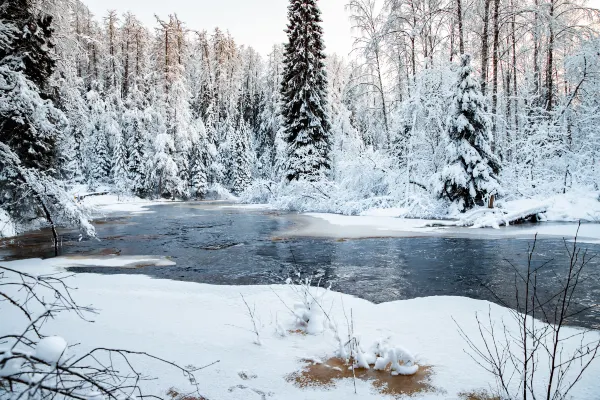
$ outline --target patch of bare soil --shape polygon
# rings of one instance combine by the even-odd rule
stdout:
[[[391,375],[389,367],[385,370],[363,369],[355,369],[354,373],[357,379],[364,381],[370,382],[376,390],[383,394],[395,396],[411,395],[426,392],[432,392],[439,391],[430,384],[433,371],[431,366],[420,366],[418,371],[415,375],[405,376],[400,375],[396,376]],[[337,358],[332,358],[323,363],[319,364],[311,362],[307,362],[306,366],[300,371],[289,375],[286,380],[301,388],[314,387],[334,387],[337,381],[345,379],[353,379],[353,371],[344,360]]]

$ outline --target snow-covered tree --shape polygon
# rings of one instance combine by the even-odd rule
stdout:
[[[126,103],[126,110],[123,115],[122,122],[123,135],[126,147],[125,158],[126,156],[127,175],[130,190],[137,195],[143,195],[146,187],[146,177],[147,173],[145,161],[146,151],[148,144],[148,133],[145,126],[144,121],[143,102],[142,98],[143,94],[139,89],[138,85],[135,83],[130,86],[129,91],[128,99]]]
[[[42,218],[52,227],[56,245],[57,239],[55,227],[59,224],[80,226],[85,234],[93,235],[94,231],[84,215],[53,175],[56,151],[55,143],[59,133],[66,125],[66,118],[54,105],[45,91],[50,89],[49,83],[55,64],[50,52],[52,45],[52,17],[36,9],[36,3],[29,0],[19,0],[4,3],[0,8],[0,204],[16,223]]]
[[[454,88],[454,93],[448,121],[448,129],[447,142],[444,156],[445,164],[440,173],[434,175],[433,189],[436,194],[451,201],[458,211],[466,211],[478,204],[482,205],[489,194],[498,194],[500,187],[497,177],[500,171],[500,164],[492,153],[490,145],[492,139],[489,120],[485,113],[485,100],[471,64],[469,55],[463,55],[461,61],[458,80]]]
[[[117,131],[114,137],[113,150],[112,169],[111,171],[112,181],[118,193],[122,194],[127,192],[130,185],[128,181],[127,161],[125,151],[125,143],[119,130]]]
[[[288,181],[304,179],[311,181],[321,180],[326,176],[331,168],[330,152],[331,144],[329,119],[326,111],[327,83],[324,60],[324,49],[321,13],[315,0],[291,0],[288,9],[288,17],[289,21],[287,30],[288,42],[285,46],[284,59],[284,71],[281,89],[282,97],[282,111],[284,131],[284,139],[287,144],[287,152],[283,174]]]
[[[236,127],[231,126],[229,133],[229,142],[228,144],[230,157],[227,170],[227,182],[229,187],[234,194],[241,194],[251,183],[252,179],[251,174],[251,170],[253,163],[251,146],[250,145],[250,129],[247,123],[240,116]]]
[[[88,181],[93,184],[102,183],[108,183],[110,175],[112,158],[110,150],[109,139],[107,136],[107,115],[106,104],[95,89],[87,93],[88,111],[88,120],[84,136],[84,168]]]
[[[281,85],[283,66],[283,46],[275,45],[268,57],[268,63],[265,75],[263,79],[263,91],[260,109],[254,143],[253,143],[257,161],[256,166],[256,171],[257,177],[271,179],[275,178],[274,170],[275,158],[275,140],[277,135],[281,128],[281,95],[279,89]]]
[[[191,142],[190,171],[191,177],[191,188],[190,192],[193,197],[200,199],[204,198],[208,190],[209,180],[209,168],[212,159],[209,152],[209,144],[207,140],[206,130],[201,119],[197,119],[196,124]]]

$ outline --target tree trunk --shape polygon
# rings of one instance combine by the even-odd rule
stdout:
[[[540,76],[539,53],[539,30],[538,26],[539,22],[539,14],[538,10],[539,6],[539,0],[535,0],[534,23],[534,61],[534,87],[535,95],[539,97],[540,87]]]
[[[459,47],[459,51],[462,56],[464,53],[464,39],[463,26],[462,5],[462,0],[457,0],[457,11],[458,25]]]
[[[549,31],[548,54],[547,59],[546,82],[546,110],[551,111],[553,106],[554,84],[553,73],[554,65],[553,67],[554,55],[554,45],[555,37],[553,23],[554,25],[554,9],[555,5],[554,0],[550,0],[549,23]]]
[[[498,121],[497,114],[498,92],[498,73],[499,51],[499,6],[500,0],[494,0],[494,16],[493,55],[492,72],[493,76],[492,99],[492,116],[493,120],[492,130],[494,141],[493,148],[497,142],[497,125]]]
[[[511,7],[512,14],[511,25],[512,47],[512,70],[513,82],[512,80],[513,88],[513,96],[514,124],[514,132],[516,137],[518,133],[518,116],[517,109],[518,105],[517,94],[517,67],[516,44],[516,26],[514,4],[514,0],[511,0]]]
[[[481,85],[482,91],[485,96],[488,76],[489,40],[488,42],[489,26],[489,12],[490,4],[491,0],[485,0],[483,23],[482,43],[481,50]]]

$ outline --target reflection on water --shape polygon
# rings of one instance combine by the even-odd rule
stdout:
[[[147,267],[140,269],[74,268],[78,272],[145,274],[160,278],[217,284],[258,284],[281,283],[291,274],[299,273],[303,276],[316,276],[324,284],[331,283],[332,289],[367,299],[376,303],[410,298],[441,295],[457,295],[514,305],[514,272],[509,262],[524,272],[526,265],[528,247],[531,241],[516,239],[487,240],[437,237],[370,239],[340,241],[333,239],[299,238],[274,240],[274,234],[290,227],[294,220],[290,214],[222,208],[215,205],[184,203],[152,207],[155,213],[108,219],[96,225],[100,240],[78,241],[78,233],[62,232],[63,241],[62,254],[106,254],[170,256],[178,265],[171,267]],[[564,242],[553,239],[541,239],[537,244],[535,266],[552,259],[552,263],[539,274],[540,290],[547,294],[556,290],[559,281],[556,276],[562,276],[568,265]],[[0,258],[50,257],[54,254],[49,232],[36,232],[0,246]],[[600,260],[593,259],[581,279],[578,302],[585,305],[600,303]],[[600,311],[596,308],[577,316],[577,325],[600,328]],[[583,245],[593,253],[600,253],[600,245]]]

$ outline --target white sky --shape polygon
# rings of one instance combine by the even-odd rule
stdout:
[[[101,17],[111,8],[121,13],[132,11],[147,27],[155,27],[155,14],[165,19],[170,13],[177,13],[180,19],[185,22],[190,29],[211,31],[217,26],[230,32],[238,43],[251,46],[264,55],[268,54],[273,44],[285,41],[285,32],[288,0],[83,0],[97,17]],[[318,0],[323,14],[326,50],[329,53],[335,52],[345,56],[351,51],[353,41],[350,22],[344,7],[348,0]],[[589,5],[600,9],[600,0],[589,0]]]
[[[98,18],[105,16],[106,10],[113,9],[121,13],[132,11],[147,27],[155,27],[155,14],[164,19],[171,13],[177,13],[178,17],[191,29],[212,31],[217,26],[224,30],[229,30],[237,43],[251,46],[264,55],[268,54],[273,44],[285,41],[286,37],[283,31],[286,26],[288,0],[82,0]],[[341,55],[347,55],[352,47],[351,25],[344,7],[346,0],[318,0],[323,14],[326,52],[330,53],[335,52]]]

